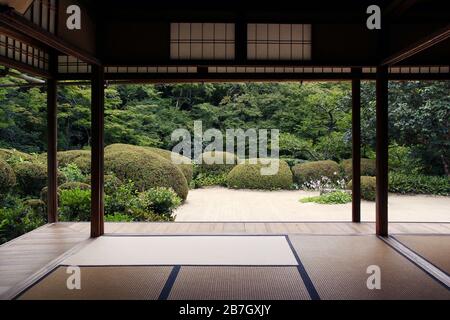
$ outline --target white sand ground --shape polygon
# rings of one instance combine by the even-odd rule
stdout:
[[[219,187],[211,187],[200,189],[190,190],[187,200],[176,212],[176,221],[351,221],[351,203],[340,205],[324,205],[312,203],[300,203],[299,198],[318,195],[318,192],[300,191],[269,191],[235,190]],[[403,195],[389,194],[389,221],[406,222],[450,222],[450,197],[419,195]],[[362,221],[375,221],[375,202],[362,201],[361,205]]]

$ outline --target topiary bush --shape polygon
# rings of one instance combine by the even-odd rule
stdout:
[[[361,176],[361,198],[365,200],[371,201],[375,201],[376,195],[376,177],[366,176]],[[351,190],[352,188],[352,180],[348,183],[347,188]]]
[[[232,153],[216,151],[211,152],[205,152],[201,154],[201,162],[197,167],[198,173],[215,174],[229,173],[236,165],[238,161],[238,159],[236,155]],[[219,163],[215,163],[216,159],[219,159]]]
[[[73,164],[77,166],[83,174],[90,174],[91,170],[91,156],[89,155],[81,155],[73,160]]]
[[[15,149],[0,149],[0,159],[9,163],[16,163],[26,161],[31,161],[33,160],[33,156],[29,154],[19,151]]]
[[[375,159],[373,159],[361,158],[361,176],[375,176],[376,174],[376,163]],[[340,164],[343,175],[348,179],[352,179],[352,159],[345,159],[347,160],[343,160]]]
[[[44,219],[48,218],[47,217],[46,207],[46,203],[43,201],[39,199],[29,199],[24,201],[24,205],[32,210],[33,214],[34,214],[43,218]]]
[[[187,181],[180,169],[167,160],[151,152],[142,153],[130,150],[128,151],[112,152],[108,151],[105,155],[105,168],[106,172],[111,172],[116,176],[123,181],[132,180],[139,191],[144,191],[154,187],[166,187],[171,188],[185,201],[189,190]]]
[[[173,156],[177,163],[173,163],[182,171],[189,185],[193,177],[193,167],[192,163],[190,159],[182,155],[175,153],[171,151],[152,147],[144,147],[144,149],[153,152],[162,157],[172,162],[172,158]]]
[[[300,186],[316,181],[320,181],[324,176],[332,181],[337,181],[339,178],[339,165],[335,161],[329,160],[322,161],[317,161],[304,163],[295,165],[292,169],[293,174],[295,183],[296,183]]]
[[[13,169],[7,162],[0,159],[0,194],[3,194],[7,192],[12,188],[13,188],[16,183],[16,176]]]
[[[90,158],[91,152],[88,150],[69,150],[67,151],[61,151],[57,153],[57,158],[59,166],[63,167],[68,165],[75,162],[74,161],[74,160],[80,157],[86,157]]]
[[[105,148],[105,153],[128,151],[133,152],[147,153],[150,152],[159,156],[169,161],[180,169],[186,179],[188,184],[190,183],[193,177],[193,166],[190,159],[181,155],[168,150],[161,149],[153,147],[147,147],[137,146],[126,144],[111,144]],[[177,163],[172,163],[172,156],[177,158]]]
[[[227,175],[227,183],[228,187],[238,189],[261,189],[265,190],[288,189],[292,188],[293,180],[293,175],[287,163],[283,160],[279,160],[279,168],[277,173],[273,175],[262,175],[260,169],[268,166],[259,161],[255,164],[251,164],[248,160],[234,167]]]
[[[42,189],[47,183],[47,167],[42,164],[33,163],[29,162],[22,162],[14,165],[14,170],[16,175],[17,183],[20,192],[25,195],[38,195]]]

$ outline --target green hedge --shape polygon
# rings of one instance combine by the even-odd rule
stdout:
[[[66,151],[61,151],[57,153],[58,165],[62,167],[66,166],[71,163],[74,163],[75,159],[80,158],[78,157],[90,158],[91,154],[89,150],[70,150]]]
[[[265,190],[288,189],[292,188],[293,180],[292,173],[287,163],[281,159],[279,162],[279,169],[277,174],[271,175],[261,175],[260,169],[268,166],[259,162],[256,164],[250,164],[248,160],[243,163],[237,165],[228,173],[227,182],[228,187],[238,189],[261,189]]]
[[[375,159],[360,158],[361,166],[361,176],[375,176],[376,174],[376,163]],[[344,160],[340,163],[341,169],[344,175],[347,179],[352,179],[352,159],[348,159]]]
[[[183,156],[172,152],[170,150],[166,150],[152,147],[148,147],[136,146],[127,144],[123,144],[117,143],[119,144],[113,144],[109,145],[105,148],[105,152],[109,153],[126,151],[135,152],[146,153],[150,152],[155,154],[164,158],[172,163],[172,156],[176,157],[181,161],[188,163],[173,164],[181,170],[186,179],[188,184],[189,184],[193,177],[193,166],[189,158]]]
[[[12,167],[6,162],[0,159],[0,194],[8,192],[16,183],[16,176]]]
[[[394,193],[409,194],[425,194],[442,195],[446,196],[450,195],[450,179],[445,176],[430,176],[415,174],[409,174],[390,172],[389,177],[389,191]]]
[[[193,167],[192,163],[190,159],[186,157],[168,150],[161,149],[152,147],[145,147],[145,149],[155,153],[160,156],[170,161],[172,161],[172,157],[177,160],[177,163],[180,162],[180,164],[175,164],[183,173],[189,185],[193,177]]]
[[[132,150],[112,152],[110,149],[105,154],[105,168],[106,172],[111,172],[122,181],[132,180],[140,191],[144,191],[154,187],[165,187],[172,188],[184,201],[188,193],[188,186],[187,181],[180,169],[164,158],[151,152],[137,152]]]
[[[47,167],[42,164],[33,163],[29,162],[22,162],[18,163],[14,166],[14,170],[16,175],[19,191],[25,195],[38,195],[42,189],[47,183]]]
[[[365,176],[361,176],[361,198],[370,201],[375,201],[376,195],[376,179],[375,177]],[[351,190],[352,188],[352,180],[348,183],[347,188]]]
[[[237,156],[232,153],[216,151],[208,152],[202,153],[201,158],[201,163],[197,167],[199,173],[210,174],[217,174],[228,173],[235,167],[238,160]],[[221,163],[213,163],[217,160],[215,159],[219,159]]]
[[[33,160],[33,156],[29,154],[19,151],[15,149],[0,149],[0,160],[3,160],[7,162],[14,162],[31,161]]]
[[[340,170],[339,165],[335,161],[329,160],[325,160],[323,161],[317,161],[304,163],[295,165],[292,170],[294,176],[294,180],[297,184],[301,186],[306,183],[308,183],[319,180],[323,177],[327,177],[332,181],[336,181],[339,177]]]

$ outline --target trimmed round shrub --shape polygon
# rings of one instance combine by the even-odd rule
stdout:
[[[105,153],[121,152],[124,151],[145,151],[144,147],[137,146],[133,145],[117,143],[116,144],[112,144],[105,147],[104,152],[105,150]]]
[[[193,177],[193,166],[190,159],[179,154],[173,152],[169,150],[161,149],[153,147],[147,147],[137,146],[126,144],[122,144],[121,143],[108,145],[105,149],[105,153],[118,152],[126,151],[135,152],[140,152],[145,153],[150,152],[162,157],[171,162],[172,162],[172,156],[177,157],[180,163],[181,164],[173,164],[181,170],[189,184]]]
[[[279,165],[278,172],[273,175],[261,175],[261,168],[267,168],[271,165],[264,164],[260,162],[253,164],[248,160],[235,166],[227,175],[227,183],[228,187],[238,189],[259,189],[266,190],[287,189],[291,188],[293,181],[293,175],[287,163],[283,160],[279,160]]]
[[[293,174],[295,182],[300,186],[306,183],[309,183],[313,181],[319,181],[322,177],[326,177],[333,181],[338,180],[339,169],[339,165],[335,161],[329,160],[325,160],[323,161],[317,161],[304,163],[295,165],[292,169]]]
[[[16,176],[17,182],[20,192],[26,195],[39,195],[39,193],[42,189],[47,183],[47,167],[42,164],[33,163],[29,162],[22,162],[15,165],[14,169]]]
[[[14,160],[31,161],[33,158],[33,156],[29,154],[19,151],[15,149],[0,149],[0,159],[9,162],[7,161]]]
[[[184,201],[188,193],[188,186],[187,181],[180,169],[164,158],[151,152],[144,153],[128,150],[129,151],[111,152],[105,153],[105,168],[107,172],[111,172],[122,181],[132,180],[140,191],[144,191],[154,187],[171,187]]]
[[[12,168],[9,164],[4,161],[0,159],[0,194],[6,192],[13,187],[16,183],[16,176],[13,169]]]
[[[74,163],[74,160],[80,157],[89,158],[90,158],[90,154],[91,154],[89,150],[70,150],[66,151],[61,151],[57,153],[57,157],[58,163],[60,167],[66,166],[71,163]]]
[[[47,214],[46,209],[46,203],[43,201],[39,199],[30,199],[24,201],[24,205],[32,210],[33,213],[44,218],[46,218]]]
[[[228,173],[237,165],[238,159],[236,155],[232,153],[216,151],[210,152],[205,152],[201,154],[201,162],[198,166],[199,173],[213,174],[217,174]],[[219,164],[214,162],[219,161]]]
[[[365,200],[371,201],[375,201],[376,195],[376,177],[366,176],[361,176],[361,198]],[[352,180],[348,183],[347,187],[348,189],[352,189]]]
[[[68,182],[61,184],[58,188],[58,190],[77,190],[75,189],[84,190],[90,190],[91,186],[88,184],[80,182]]]
[[[169,150],[167,150],[151,147],[144,147],[144,149],[153,152],[162,157],[170,161],[172,161],[172,156],[177,162],[177,164],[173,163],[182,171],[189,185],[193,177],[193,167],[192,163],[190,159],[182,155],[173,152]]]
[[[75,164],[80,170],[83,174],[89,174],[91,171],[91,158],[90,154],[88,155],[83,155],[78,157],[73,160],[73,164]]]
[[[361,158],[361,176],[375,176],[376,174],[376,164],[375,159],[373,159]],[[351,179],[352,179],[352,159],[345,159],[347,160],[343,160],[340,164],[342,171],[346,178]]]

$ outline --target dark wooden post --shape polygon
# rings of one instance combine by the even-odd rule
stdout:
[[[104,70],[102,66],[92,66],[91,104],[91,191],[91,237],[98,237],[104,234]]]
[[[361,222],[361,187],[360,183],[361,169],[360,165],[361,153],[361,127],[360,123],[361,115],[361,68],[355,68],[351,70],[353,74],[352,85],[352,222]]]
[[[388,236],[388,68],[383,66],[378,66],[376,74],[376,234],[382,236]]]
[[[57,222],[58,218],[57,213],[58,208],[57,191],[57,171],[58,167],[57,160],[57,82],[55,78],[49,78],[47,81],[47,144],[47,157],[48,179],[48,194],[47,199],[48,223],[52,223]],[[51,68],[55,67],[51,64],[56,64],[56,60],[52,59],[50,61]]]

